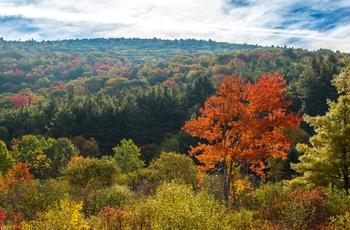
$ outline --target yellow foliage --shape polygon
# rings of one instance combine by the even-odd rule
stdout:
[[[88,222],[84,217],[81,211],[83,207],[83,202],[77,203],[65,198],[60,203],[57,207],[54,207],[45,213],[37,220],[36,225],[37,229],[52,229],[57,230],[61,229],[72,230],[87,230],[91,228]]]

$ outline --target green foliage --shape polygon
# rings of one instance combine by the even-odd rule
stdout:
[[[10,154],[7,149],[6,144],[2,141],[0,139],[0,173],[4,176],[8,171],[10,169],[14,166],[15,162],[15,161]]]
[[[171,152],[180,153],[180,145],[179,141],[175,138],[168,138],[163,141],[163,142],[159,147],[159,155],[162,152]]]
[[[1,126],[0,127],[0,140],[5,141],[7,141],[9,137],[9,133],[7,129],[5,127]]]
[[[51,138],[49,139],[48,140],[48,146],[44,150],[45,153],[50,160],[51,162],[51,169],[50,174],[55,177],[56,176],[63,170],[65,169],[68,163],[72,157],[78,156],[78,150],[72,143],[69,139],[65,138],[60,138],[56,140]]]
[[[285,172],[284,172],[286,161],[281,158],[282,157],[274,158],[270,157],[266,160],[267,162],[267,167],[269,170],[267,175],[266,178],[274,182],[282,180],[285,176]]]
[[[110,186],[114,184],[117,175],[119,174],[120,170],[116,165],[114,160],[108,157],[103,157],[100,159],[93,158],[73,157],[69,163],[67,168],[61,173],[68,181],[71,185],[75,186],[79,186],[83,188],[93,187],[98,186]]]
[[[329,178],[329,174],[336,176],[347,162],[338,157],[341,151],[335,151],[336,146],[347,148],[348,136],[347,126],[341,126],[338,118],[347,112],[347,93],[349,89],[349,66],[347,61],[341,74],[332,81],[344,98],[333,104],[337,111],[329,119],[337,121],[321,127],[332,135],[317,137],[301,158],[304,166],[303,176],[291,182],[288,190],[284,190],[281,184],[271,184],[252,191],[245,180],[235,179],[237,210],[225,207],[214,199],[222,200],[222,178],[215,174],[206,175],[198,182],[198,170],[190,157],[176,153],[184,153],[199,141],[179,131],[185,121],[198,115],[199,109],[207,98],[216,92],[215,85],[233,73],[243,76],[251,76],[250,80],[257,80],[263,72],[281,72],[289,85],[288,92],[294,103],[293,112],[301,109],[310,115],[319,115],[327,111],[326,98],[334,100],[337,95],[330,81],[333,74],[338,73],[341,62],[348,54],[323,50],[310,52],[302,49],[265,47],[259,49],[255,46],[192,40],[130,39],[92,39],[36,42],[3,41],[0,45],[0,163],[0,210],[6,214],[5,228],[14,228],[33,229],[117,229],[238,229],[315,228],[317,220],[322,228],[328,220],[330,229],[349,228],[348,201],[341,179]],[[268,181],[275,181],[292,178],[296,173],[289,168],[289,162],[296,163],[299,153],[292,149],[288,154],[287,161],[269,159]],[[11,100],[14,95],[24,95],[30,99],[30,104],[16,109]],[[311,187],[330,183],[334,186],[324,194],[322,190],[300,191],[299,186]],[[300,132],[292,134],[293,145],[300,142],[307,144],[308,136]],[[131,189],[147,197],[136,199]],[[27,164],[31,171],[41,181],[34,181],[28,170]],[[13,139],[11,155],[7,151],[5,143],[9,146]],[[166,183],[156,190],[161,183],[175,181],[184,184]],[[198,185],[202,188],[196,192],[190,189]],[[19,163],[15,166],[11,156]],[[71,142],[68,138],[77,137]],[[145,168],[145,162],[151,166]],[[81,213],[87,214],[88,220]]]
[[[164,152],[160,154],[160,158],[153,160],[148,168],[150,170],[148,175],[151,181],[171,182],[172,181],[183,182],[188,185],[196,186],[198,182],[198,170],[193,161],[191,157],[185,155],[172,152]]]
[[[251,197],[252,201],[251,204],[252,204],[250,208],[253,209],[258,209],[263,206],[272,206],[275,202],[275,198],[277,197],[281,197],[284,192],[283,185],[280,181],[279,183],[273,183],[263,185],[259,188],[254,191],[254,195]]]
[[[332,217],[330,222],[326,229],[349,229],[350,227],[350,213],[348,211],[344,213],[345,214],[334,216],[336,217]]]
[[[32,161],[28,163],[28,167],[29,167],[32,174],[37,178],[41,180],[48,178],[51,173],[51,160],[44,154],[38,154]]]
[[[297,150],[304,154],[299,158],[301,162],[293,166],[294,169],[302,173],[307,182],[313,185],[325,185],[332,184],[338,187],[347,190],[350,188],[350,159],[349,155],[350,143],[350,95],[339,96],[338,102],[329,102],[330,108],[328,113],[324,116],[310,117],[306,117],[305,120],[315,127],[316,134],[310,140],[312,146],[310,147],[304,144],[297,145]]]
[[[347,82],[350,66],[348,62],[346,62],[347,66],[345,66],[341,74],[334,78],[333,83],[337,89],[341,94],[336,102],[329,101],[328,103],[330,107],[328,112],[323,116],[312,117],[306,116],[305,119],[311,126],[315,127],[316,134],[310,138],[311,146],[304,144],[297,145],[297,150],[304,154],[299,158],[301,162],[293,166],[296,171],[303,173],[303,179],[308,183],[314,186],[331,184],[345,190],[349,195],[350,183],[350,98],[350,89]],[[301,180],[297,178],[296,180]]]
[[[45,212],[49,209],[48,208],[58,203],[62,198],[67,191],[67,187],[64,183],[52,180],[48,180],[44,182],[26,183],[19,184],[6,191],[1,191],[0,196],[0,208],[4,208],[9,219],[13,220],[16,215],[20,215],[23,220],[32,220],[36,219],[38,214]]]
[[[114,185],[115,186],[95,190],[89,193],[84,199],[83,212],[87,215],[96,215],[101,211],[103,210],[103,207],[110,206],[108,207],[119,208],[121,207],[127,203],[133,198],[133,194],[130,189],[126,186]]]
[[[26,163],[34,177],[40,179],[45,179],[49,177],[51,169],[51,159],[45,155],[44,150],[48,145],[47,141],[43,138],[41,138],[30,134],[22,137],[20,141],[13,146],[15,159],[19,162]]]
[[[324,56],[320,56],[316,59],[315,57],[306,68],[301,75],[298,81],[297,91],[300,96],[302,107],[302,111],[307,114],[311,116],[324,115],[328,108],[327,103],[327,99],[334,100],[338,97],[335,87],[331,83],[334,74],[339,74],[340,70],[339,64],[333,53],[326,58]]]
[[[205,173],[203,177],[201,178],[200,183],[200,188],[204,190],[215,197],[215,199],[220,200],[225,200],[224,193],[222,189],[224,181],[223,179],[223,175],[218,173],[213,173],[211,174]]]
[[[75,114],[68,108],[63,107],[58,110],[52,119],[51,123],[50,121],[50,126],[47,126],[48,130],[52,137],[56,138],[65,137],[70,137],[74,135],[77,127],[77,118]]]
[[[226,230],[233,229],[266,229],[264,230],[269,229],[266,225],[264,225],[258,222],[260,221],[255,217],[254,212],[246,209],[239,209],[241,210],[230,213],[227,213],[224,219],[222,220],[221,225],[221,229],[228,229]]]
[[[22,137],[18,145],[18,152],[15,152],[15,157],[18,162],[21,162],[29,164],[30,163],[34,160],[35,160],[38,155],[43,154],[43,150],[47,145],[47,144],[44,138],[39,139],[35,136],[30,134]]]
[[[132,140],[126,140],[124,139],[120,141],[120,144],[113,148],[114,153],[114,158],[116,162],[118,167],[120,168],[122,173],[125,174],[134,172],[144,167],[144,162],[140,159],[141,153],[141,149],[136,146]]]
[[[90,139],[85,141],[81,147],[80,151],[80,155],[86,157],[96,157],[100,156],[100,152],[99,147],[97,142],[94,138],[90,138]]]
[[[333,186],[329,186],[326,190],[327,193],[326,208],[331,214],[331,216],[336,216],[341,215],[347,212],[349,207],[350,201],[349,197],[344,190],[339,190]]]

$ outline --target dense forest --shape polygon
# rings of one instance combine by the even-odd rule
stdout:
[[[288,47],[264,47],[256,45],[223,43],[190,39],[171,40],[153,39],[100,38],[53,41],[7,41],[0,38],[0,229],[69,229],[341,229],[350,227],[350,112],[350,73],[349,54],[324,49],[313,51]]]

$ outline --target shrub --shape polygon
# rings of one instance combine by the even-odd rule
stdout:
[[[133,194],[128,187],[125,186],[115,185],[109,188],[108,187],[93,191],[84,199],[83,212],[87,215],[95,215],[99,213],[104,207],[108,206],[114,208],[119,208],[133,198]]]
[[[46,212],[41,216],[39,218],[36,222],[36,227],[39,229],[68,229],[75,230],[82,229],[86,230],[90,229],[90,224],[86,220],[81,212],[83,206],[83,202],[77,203],[72,201],[65,197],[59,204]]]
[[[262,205],[258,213],[259,218],[271,221],[272,224],[281,228],[292,229],[317,229],[324,226],[331,215],[331,211],[327,209],[327,196],[326,189],[322,187],[315,188],[317,189],[304,191],[300,190],[285,194],[285,192],[280,196],[275,197],[273,204],[266,204]]]
[[[152,226],[156,229],[220,229],[221,225],[220,221],[224,218],[226,208],[207,193],[203,191],[196,193],[189,187],[187,185],[172,183],[167,183],[162,185],[158,188],[156,196],[154,198],[150,198],[147,202],[152,218]]]
[[[13,221],[18,214],[23,220],[32,220],[36,219],[38,214],[47,211],[48,207],[57,204],[64,195],[66,191],[67,186],[57,181],[52,180],[48,180],[43,182],[33,181],[33,183],[27,183],[19,184],[12,188],[8,190],[4,191],[0,193],[0,204],[5,210],[9,220]]]
[[[162,152],[159,158],[152,161],[149,167],[150,171],[148,172],[153,172],[153,175],[150,175],[150,178],[155,181],[165,182],[169,182],[174,181],[183,182],[194,187],[198,184],[198,172],[197,168],[194,164],[193,160],[190,157],[183,154],[179,154],[171,152]]]
[[[105,186],[110,186],[114,184],[116,177],[119,172],[119,170],[113,160],[107,157],[103,157],[100,159],[93,158],[73,157],[69,163],[67,169],[63,171],[63,174],[70,184],[84,188],[100,186],[104,187]]]

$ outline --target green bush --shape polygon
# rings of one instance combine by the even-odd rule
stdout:
[[[191,157],[181,154],[170,152],[162,152],[160,158],[153,160],[148,168],[150,173],[149,178],[154,181],[165,182],[169,182],[174,181],[183,182],[194,187],[198,184],[198,170],[193,161]]]
[[[71,185],[75,186],[79,186],[83,188],[86,188],[100,186],[104,187],[105,186],[110,186],[114,184],[116,177],[120,171],[116,164],[114,160],[108,157],[103,157],[100,159],[92,158],[74,157],[69,163],[67,169],[64,170],[63,173],[64,176]]]
[[[38,214],[46,211],[49,207],[58,203],[67,192],[67,187],[64,183],[54,180],[49,180],[41,182],[35,181],[35,183],[27,183],[19,184],[6,191],[1,191],[0,196],[0,207],[4,208],[4,209],[9,220],[14,220],[15,216],[18,215],[24,220],[31,220],[36,219]]]
[[[116,185],[113,186],[100,189],[92,191],[84,200],[83,211],[85,214],[90,215],[97,215],[103,208],[104,207],[108,206],[114,208],[119,208],[133,198],[133,194],[128,187],[124,186]]]

